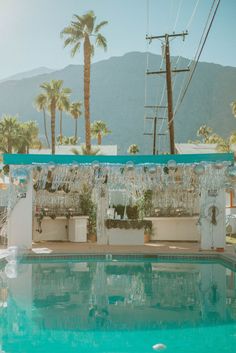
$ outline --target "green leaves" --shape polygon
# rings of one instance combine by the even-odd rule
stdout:
[[[81,48],[81,44],[84,42],[85,38],[89,39],[89,43],[92,49],[91,52],[91,56],[93,56],[94,48],[93,43],[91,43],[91,40],[94,36],[95,40],[95,44],[105,50],[107,49],[107,42],[105,37],[99,32],[104,26],[108,24],[108,21],[103,21],[96,25],[95,26],[96,21],[96,17],[93,11],[89,11],[81,16],[75,14],[69,26],[65,27],[60,34],[62,39],[64,39],[64,47],[71,46],[71,54],[73,58]]]
[[[40,146],[40,142],[38,136],[39,129],[37,123],[34,121],[23,122],[19,121],[17,117],[9,115],[5,115],[1,118],[0,127],[0,150],[5,153],[28,153],[30,147]]]

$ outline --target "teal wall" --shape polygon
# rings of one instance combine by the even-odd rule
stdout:
[[[112,156],[103,156],[81,155],[54,155],[12,154],[3,154],[3,163],[13,165],[21,165],[42,164],[46,163],[63,164],[70,164],[74,163],[83,164],[88,164],[98,160],[101,163],[124,164],[131,160],[135,164],[144,164],[149,163],[162,164],[166,164],[170,160],[174,160],[178,163],[198,163],[204,161],[208,162],[229,161],[233,162],[234,158],[233,153],[217,153],[213,154],[202,154],[160,155],[146,155]]]

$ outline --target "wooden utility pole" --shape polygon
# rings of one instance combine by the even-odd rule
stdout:
[[[144,135],[148,135],[153,136],[153,155],[159,154],[156,148],[156,139],[157,131],[156,133],[157,127],[157,120],[162,120],[166,118],[164,118],[159,117],[155,116],[153,117],[146,117],[146,119],[154,120],[153,121],[153,132],[151,133],[144,133]],[[145,108],[167,108],[167,106],[145,106]],[[166,135],[164,134],[157,134],[160,135]]]
[[[165,73],[166,75],[167,100],[168,106],[168,126],[169,132],[170,148],[170,152],[171,154],[175,154],[175,150],[174,127],[174,121],[173,108],[172,85],[172,78],[171,76],[172,72],[175,73],[184,72],[189,71],[189,68],[183,69],[176,69],[172,70],[171,68],[170,51],[169,38],[172,37],[179,37],[179,36],[183,37],[183,41],[188,32],[187,31],[186,32],[161,35],[162,36],[146,36],[146,39],[151,41],[153,39],[164,39],[165,55],[166,70],[154,71],[147,71],[147,75],[154,74],[161,74]]]

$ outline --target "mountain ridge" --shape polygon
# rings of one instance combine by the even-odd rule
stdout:
[[[140,153],[152,153],[152,138],[143,136],[144,132],[152,132],[151,122],[147,122],[144,130],[144,116],[155,113],[144,109],[145,101],[145,94],[148,98],[146,104],[151,105],[160,101],[163,87],[163,78],[151,77],[145,77],[147,53],[131,52],[124,55],[114,57],[93,63],[91,67],[91,122],[95,120],[104,120],[113,133],[103,139],[104,143],[111,144],[118,144],[120,153],[126,153],[128,146],[133,143],[137,143],[140,147]],[[230,103],[235,100],[236,68],[203,62],[199,62],[196,71],[185,98],[174,120],[175,128],[175,142],[185,142],[191,139],[196,139],[196,130],[204,123],[212,127],[215,132],[225,137],[232,131],[236,129],[236,122],[232,115]],[[83,100],[83,65],[77,65],[71,64],[62,69],[29,78],[16,81],[8,81],[0,82],[0,113],[18,114],[22,120],[38,120],[41,133],[43,129],[43,123],[42,114],[37,112],[33,106],[34,99],[40,92],[40,84],[51,79],[64,79],[64,86],[72,89],[72,100]],[[65,135],[73,135],[74,122],[68,115],[64,115],[63,124]],[[161,55],[149,54],[149,70],[159,69],[161,61]],[[174,100],[176,102],[183,78],[182,74],[178,74],[175,83]],[[84,142],[84,118],[79,118],[79,135]],[[190,60],[181,57],[178,67],[185,67]],[[164,138],[157,136],[167,145],[168,135]],[[145,85],[147,79],[147,89],[145,93]],[[172,61],[177,60],[173,56]],[[50,127],[48,116],[48,128]]]
[[[14,74],[0,80],[0,83],[8,81],[20,80],[22,79],[29,78],[40,75],[53,72],[53,71],[57,71],[43,66],[40,67],[30,70],[26,70],[26,71]]]

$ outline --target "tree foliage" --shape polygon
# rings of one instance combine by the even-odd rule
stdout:
[[[137,154],[139,152],[139,148],[137,144],[131,144],[128,148],[127,152],[130,154]]]
[[[41,143],[38,136],[39,128],[36,121],[21,122],[17,116],[3,115],[0,122],[0,148],[1,152],[6,153],[29,153],[29,149],[34,147],[41,148]]]
[[[99,146],[100,145],[102,144],[102,137],[107,135],[111,133],[111,130],[108,129],[105,122],[101,120],[97,120],[99,121],[94,121],[91,125],[91,133],[93,138],[97,138],[97,142]]]

